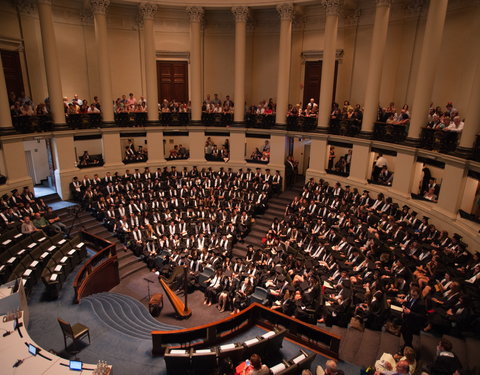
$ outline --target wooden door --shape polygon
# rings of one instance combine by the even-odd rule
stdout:
[[[178,102],[188,102],[188,63],[185,61],[157,61],[158,98],[161,103],[164,99],[171,100],[175,99]]]
[[[8,93],[13,91],[18,98],[24,90],[24,86],[21,66],[19,52],[17,51],[4,50],[0,50],[1,57],[2,61],[6,84]]]
[[[304,109],[306,105],[309,102],[310,98],[314,98],[316,103],[319,103],[319,99],[321,83],[322,65],[322,61],[307,61],[305,64],[304,94],[302,105]],[[333,94],[332,98],[335,100],[338,68],[338,61],[336,61],[335,64]]]

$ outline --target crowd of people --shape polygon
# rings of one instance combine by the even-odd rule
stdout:
[[[202,112],[209,114],[233,114],[234,108],[234,102],[231,100],[229,95],[227,95],[224,101],[221,100],[215,92],[213,100],[209,94],[208,94],[202,105]]]
[[[204,148],[205,152],[205,159],[209,161],[221,161],[228,162],[230,155],[230,145],[228,137],[220,148],[211,138],[212,137],[207,137]]]
[[[190,170],[177,171],[174,166],[150,172],[147,167],[142,174],[137,168],[132,174],[128,169],[123,175],[107,173],[102,179],[97,174],[92,178],[85,176],[82,181],[75,177],[70,186],[73,197],[85,208],[92,211],[97,218],[137,255],[143,257],[151,268],[155,268],[163,274],[168,274],[175,265],[189,264],[191,271],[200,272],[207,264],[223,264],[224,259],[231,259],[231,251],[234,243],[243,239],[250,229],[253,216],[265,210],[271,194],[280,191],[280,181],[268,171],[264,174],[257,170],[254,174],[251,170],[234,172],[230,168],[226,171],[222,168],[217,172],[207,169],[198,170],[195,166]],[[162,253],[168,256],[162,258]]]
[[[270,142],[267,140],[265,140],[264,145],[260,148],[256,147],[254,151],[251,153],[249,161],[250,160],[260,162],[267,164],[269,162],[270,158]]]
[[[174,99],[170,100],[169,100],[165,98],[159,106],[159,109],[161,113],[188,113],[191,111],[190,104],[185,102],[180,102]]]
[[[461,133],[464,127],[464,123],[461,118],[458,110],[454,107],[452,102],[448,102],[444,110],[439,106],[434,107],[433,102],[429,109],[428,118],[426,126],[428,128],[436,130],[444,130],[442,131]]]
[[[362,193],[348,186],[344,188],[338,183],[332,186],[321,180],[317,183],[312,178],[305,186],[302,196],[295,198],[286,210],[283,220],[276,219],[266,236],[263,250],[252,253],[252,261],[261,267],[266,264],[281,265],[281,271],[271,280],[267,278],[257,284],[270,290],[273,308],[303,320],[311,320],[313,315],[324,323],[346,326],[354,315],[370,329],[381,329],[387,321],[398,324],[407,346],[411,346],[413,334],[423,329],[459,334],[466,331],[480,333],[479,305],[480,255],[469,253],[459,234],[449,237],[447,231],[438,231],[426,216],[421,219],[407,206],[400,207],[382,194],[372,199],[367,190]],[[391,310],[390,305],[398,306],[399,314]],[[267,267],[267,275],[271,270]]]
[[[406,104],[404,104],[400,111],[397,110],[394,102],[390,102],[386,107],[379,106],[378,110],[378,114],[377,121],[383,122],[388,124],[403,125],[407,126],[410,120],[409,106]]]
[[[337,173],[341,175],[349,175],[350,171],[351,164],[352,158],[352,149],[348,149],[347,153],[339,157],[339,159],[335,162],[337,155],[335,150],[335,146],[331,145],[329,149],[328,158],[328,163],[327,170]]]
[[[144,162],[148,160],[148,151],[146,147],[139,144],[136,150],[135,147],[134,143],[132,139],[128,139],[127,144],[125,147],[124,158],[124,163],[140,162]]]
[[[174,145],[173,149],[170,150],[169,153],[167,160],[181,160],[188,159],[189,157],[189,151],[184,145],[180,144],[178,145]]]
[[[354,106],[352,106],[348,100],[345,100],[342,107],[337,103],[335,101],[332,105],[332,108],[330,116],[330,125],[337,125],[341,122],[345,120],[350,122],[354,125],[360,128],[363,120],[363,111],[359,103]]]
[[[0,229],[5,230],[17,226],[21,226],[21,231],[25,236],[41,230],[48,235],[53,235],[60,232],[66,233],[67,229],[65,225],[61,222],[57,214],[53,212],[52,208],[47,206],[42,198],[36,198],[27,185],[25,186],[21,193],[17,189],[13,189],[10,196],[5,193],[0,199]]]

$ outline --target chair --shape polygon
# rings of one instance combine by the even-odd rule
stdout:
[[[268,291],[264,288],[256,286],[254,292],[249,298],[250,299],[250,303],[252,303],[256,302],[260,304],[265,305],[268,303]]]
[[[89,328],[79,323],[74,324],[73,326],[69,323],[59,318],[57,318],[61,328],[64,336],[64,342],[66,351],[67,349],[67,337],[71,338],[74,345],[76,340],[81,339],[86,336],[88,336],[89,343],[90,345],[90,341]]]

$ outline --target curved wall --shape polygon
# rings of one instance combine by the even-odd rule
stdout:
[[[279,170],[284,176],[284,161],[289,151],[287,146],[289,138],[302,138],[304,144],[310,144],[310,157],[302,161],[309,164],[305,174],[306,179],[313,177],[317,180],[322,178],[330,183],[340,182],[344,186],[348,184],[361,190],[368,189],[373,198],[380,191],[391,197],[401,206],[406,204],[421,215],[429,216],[431,221],[437,228],[448,230],[450,234],[456,232],[461,234],[469,245],[470,251],[477,251],[480,247],[479,225],[461,218],[457,211],[462,208],[469,212],[473,206],[478,183],[467,176],[469,171],[480,172],[480,163],[396,144],[317,133],[290,132],[278,129],[214,128],[192,126],[181,129],[189,132],[190,158],[185,160],[166,161],[164,155],[164,131],[172,131],[172,127],[119,128],[67,131],[47,133],[35,137],[50,137],[52,141],[56,168],[57,190],[63,199],[70,199],[69,185],[75,175],[80,179],[85,175],[92,177],[97,173],[101,178],[107,172],[115,172],[124,173],[128,168],[132,173],[136,167],[141,170],[148,166],[153,173],[157,167],[172,166],[179,168],[195,166],[199,168],[208,167],[217,170],[221,167],[236,170],[243,168]],[[7,193],[14,188],[21,188],[25,185],[32,185],[32,179],[28,176],[23,153],[23,141],[32,139],[32,135],[2,137],[3,149],[7,171],[16,171],[17,179],[9,178],[7,184],[0,187],[0,194]],[[421,164],[417,158],[424,158],[444,164],[441,177],[441,188],[438,203],[434,203],[412,199],[410,193],[418,193],[418,182],[421,177]],[[103,155],[105,163],[102,167],[80,169],[76,167],[75,146],[74,135],[101,135],[102,139]],[[149,160],[144,163],[124,164],[120,135],[134,134],[143,131],[147,134]],[[329,143],[340,144],[348,144],[352,149],[352,166],[348,178],[326,173]],[[367,182],[370,177],[374,155],[372,148],[376,150],[380,149],[397,155],[388,157],[394,169],[394,177],[392,186],[373,185]],[[231,153],[229,162],[209,162],[204,159],[204,142],[211,131],[227,133],[230,144]],[[245,147],[247,134],[270,134],[271,158],[268,164],[246,163]],[[299,142],[295,142],[294,154],[303,155],[306,151]],[[264,138],[257,141],[263,143]]]

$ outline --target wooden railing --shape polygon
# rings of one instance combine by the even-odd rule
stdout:
[[[89,233],[82,230],[81,235],[82,241],[99,249],[97,253],[93,257],[89,259],[77,274],[74,281],[73,285],[75,292],[75,303],[79,303],[82,298],[92,294],[107,291],[120,283],[118,267],[118,261],[116,253],[116,244]]]
[[[159,355],[163,354],[167,346],[176,346],[185,348],[196,347],[209,347],[236,335],[241,331],[247,329],[253,325],[258,324],[270,329],[277,327],[288,329],[287,337],[314,350],[318,351],[337,359],[340,345],[340,337],[323,330],[317,327],[263,306],[255,302],[239,313],[219,321],[192,328],[170,331],[152,331],[152,351],[153,355]]]
[[[66,116],[66,121],[69,128],[73,129],[77,129],[96,128],[102,126],[102,117],[101,113],[87,113],[85,114],[70,114]]]
[[[373,139],[385,142],[394,143],[400,143],[404,142],[407,136],[408,132],[408,124],[392,124],[380,122],[375,122],[374,126],[374,130]]]
[[[435,129],[423,127],[421,134],[420,147],[425,149],[438,151],[442,153],[447,153],[455,151],[457,146],[458,138],[459,133],[455,132],[447,131],[440,129]]]
[[[292,131],[314,131],[317,127],[317,123],[318,119],[314,115],[313,117],[305,116],[287,116],[287,130]]]

